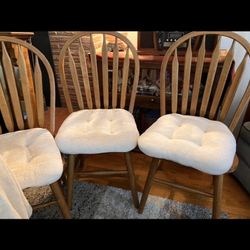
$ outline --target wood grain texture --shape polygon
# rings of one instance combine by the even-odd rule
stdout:
[[[228,90],[227,94],[226,94],[224,103],[223,104],[220,116],[220,121],[224,121],[231,105],[234,97],[237,90],[243,74],[246,63],[247,57],[250,56],[246,53],[242,61],[237,69],[231,85]]]
[[[247,89],[246,90],[236,110],[232,120],[229,126],[229,129],[233,132],[237,125],[238,121],[239,121],[241,116],[243,112],[245,107],[246,107],[249,102],[250,96],[250,80],[249,80]]]
[[[125,104],[127,93],[128,80],[129,66],[129,49],[127,46],[126,53],[123,66],[122,77],[122,86],[121,93],[120,108],[124,109],[125,108]]]
[[[113,51],[113,65],[112,82],[112,107],[115,108],[117,107],[117,95],[118,79],[119,61],[119,53],[118,49],[117,36],[115,39],[115,45]]]
[[[80,65],[83,78],[85,92],[87,104],[89,109],[91,109],[93,108],[93,104],[92,100],[91,91],[90,85],[89,78],[88,68],[86,60],[85,51],[81,42],[81,39],[80,42],[79,53]]]
[[[177,54],[177,48],[174,53],[174,56],[172,64],[172,97],[171,103],[172,107],[172,111],[173,113],[177,113],[178,103],[178,84],[179,66]]]
[[[75,63],[70,50],[68,47],[69,62],[69,66],[72,78],[75,91],[78,104],[80,109],[84,109],[84,105],[82,95],[81,89],[80,85],[77,71]]]
[[[13,132],[14,130],[14,123],[11,108],[6,100],[5,95],[2,88],[2,83],[0,79],[0,108],[3,119],[7,128],[9,132]]]
[[[16,85],[16,82],[13,69],[12,63],[9,56],[4,43],[2,40],[2,56],[3,70],[4,70],[7,83],[11,99],[12,105],[14,112],[17,125],[19,129],[24,129],[24,125],[23,116],[20,104],[20,101]]]
[[[195,115],[196,114],[197,104],[198,102],[200,89],[201,81],[203,67],[205,54],[205,45],[206,37],[204,34],[202,41],[201,46],[199,50],[198,55],[196,67],[194,79],[194,83],[193,88],[191,105],[190,112],[191,115]]]
[[[33,128],[35,123],[34,118],[33,104],[31,98],[30,84],[27,72],[26,65],[24,57],[23,52],[20,46],[18,48],[18,58],[17,63],[18,61],[18,66],[20,74],[21,83],[23,96],[25,105],[25,112],[27,116],[28,128]]]
[[[102,55],[102,67],[103,85],[103,96],[104,108],[108,109],[109,107],[109,90],[108,73],[108,60],[107,49],[106,40],[106,36],[107,35],[103,34]]]
[[[214,219],[218,219],[220,218],[221,210],[221,204],[223,189],[223,175],[218,175],[220,176],[213,176],[214,188],[214,192],[213,209],[212,218]]]
[[[91,67],[93,79],[94,92],[96,108],[100,108],[101,106],[100,101],[100,97],[99,82],[98,73],[96,57],[96,51],[95,46],[93,40],[92,34],[90,34],[90,49],[91,63]]]
[[[35,59],[34,78],[35,84],[35,88],[36,100],[37,110],[38,124],[40,127],[44,127],[44,101],[43,90],[42,75],[39,63],[38,57],[36,55]]]
[[[191,43],[191,39],[189,39],[188,46],[187,50],[185,54],[184,74],[183,84],[182,99],[182,107],[181,112],[182,114],[186,114],[187,110],[188,100],[190,84],[190,78],[192,62],[192,52]]]
[[[219,60],[220,54],[220,42],[221,40],[220,37],[213,52],[211,62],[210,64],[206,82],[205,84],[205,88],[202,100],[200,111],[200,116],[205,116],[206,112],[207,112],[207,108],[210,97],[211,92],[214,81],[215,76]]]
[[[228,52],[224,62],[222,70],[220,76],[215,93],[212,104],[210,109],[209,118],[212,119],[213,119],[215,115],[218,108],[221,97],[225,86],[228,75],[230,71],[231,66],[233,61],[234,51],[235,41],[233,41],[230,49]]]

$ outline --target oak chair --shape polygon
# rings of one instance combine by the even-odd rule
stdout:
[[[152,158],[152,161],[140,203],[139,212],[142,213],[153,181],[158,183],[208,196],[213,198],[213,209],[212,218],[219,218],[221,209],[221,204],[223,185],[223,175],[235,171],[237,167],[238,161],[236,153],[236,141],[232,133],[235,129],[246,104],[248,103],[250,95],[250,88],[249,75],[246,74],[247,80],[245,84],[247,87],[241,100],[227,127],[225,122],[236,92],[239,86],[245,79],[243,76],[243,72],[250,69],[246,67],[250,51],[250,45],[246,40],[237,34],[232,32],[192,32],[185,35],[174,43],[166,52],[162,62],[160,76],[160,86],[161,90],[160,103],[161,117],[146,131],[141,135],[138,141],[138,145],[141,151]],[[174,162],[183,166],[190,167],[213,176],[213,193],[205,192],[160,179],[154,177],[159,167],[163,160]],[[204,76],[202,72],[207,57],[206,52],[206,37],[211,35],[218,35],[218,40],[212,53],[208,73]],[[217,66],[220,59],[220,44],[222,36],[232,41],[231,47],[227,53],[221,72],[217,72]],[[245,50],[243,58],[232,77],[231,83],[228,82],[230,69],[234,63],[234,52],[236,44]],[[183,43],[188,44],[184,50],[185,56],[185,62],[183,76],[179,74],[178,54]],[[193,42],[197,37],[201,37],[201,42],[198,50],[195,54],[192,49]],[[171,96],[165,95],[167,86],[171,87]],[[172,75],[171,80],[166,78],[166,71],[170,71]],[[191,66],[192,60],[196,63],[193,69]],[[169,66],[169,58],[172,58],[172,62]],[[191,70],[194,74],[193,80],[191,77]],[[166,114],[168,109],[170,114]]]
[[[71,218],[70,212],[61,189],[58,181],[61,177],[63,172],[63,161],[59,150],[54,140],[53,135],[55,128],[55,84],[53,71],[49,63],[43,54],[32,45],[22,40],[10,37],[0,36],[1,45],[0,46],[0,70],[0,108],[2,119],[1,132],[7,132],[0,135],[0,154],[18,181],[22,189],[30,187],[36,187],[49,185],[57,200],[48,204],[58,203],[64,218]],[[46,106],[44,102],[43,89],[43,81],[40,64],[44,66],[49,77],[50,91],[50,105],[49,109],[50,115],[49,131],[45,127],[45,110]],[[24,47],[34,59],[34,66],[27,68],[23,52]],[[44,204],[38,204],[32,208],[36,208],[44,206]],[[12,50],[14,56],[10,56],[10,50]]]
[[[73,183],[74,176],[81,178],[100,176],[124,176],[128,177],[133,198],[134,206],[138,208],[139,204],[133,167],[132,167],[130,151],[136,147],[139,135],[134,118],[132,114],[134,106],[139,76],[139,60],[136,50],[131,42],[124,36],[116,32],[82,32],[74,35],[66,42],[61,51],[59,57],[59,72],[68,111],[71,113],[62,124],[55,138],[58,146],[61,152],[68,156],[68,170],[67,174],[68,200],[69,207],[72,207]],[[111,152],[117,152],[124,153],[127,170],[118,171],[87,171],[75,172],[76,156],[90,154],[110,153]],[[73,82],[73,87],[72,94],[70,97],[70,82]],[[72,95],[76,97],[74,106]],[[133,64],[133,70],[130,69],[130,64]],[[77,51],[72,53],[72,48]],[[66,74],[66,68],[70,73]],[[124,51],[120,51],[122,47]],[[74,108],[78,110],[74,112]]]

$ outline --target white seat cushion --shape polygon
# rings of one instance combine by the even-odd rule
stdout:
[[[17,179],[22,189],[29,187],[41,186],[50,184],[56,181],[61,177],[63,169],[63,164],[60,152],[51,134],[47,129],[35,128],[20,131],[7,133],[0,136],[0,154]]]
[[[123,109],[94,109],[92,110],[81,110],[73,113],[68,116],[61,126],[55,138],[57,144],[61,152],[67,154],[91,154],[111,152],[128,152],[136,147],[139,135],[133,115],[129,112]]]
[[[141,135],[138,141],[138,146],[143,153],[152,157],[169,160],[179,163],[186,166],[192,167],[208,174],[217,175],[223,174],[231,168],[236,150],[236,142],[234,137],[226,125],[218,121],[214,121],[201,117],[176,114],[169,114],[161,117],[147,130]]]

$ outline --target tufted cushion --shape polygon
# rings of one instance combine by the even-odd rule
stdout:
[[[192,167],[206,173],[214,175],[219,175],[228,171],[232,164],[236,150],[236,142],[234,137],[226,125],[218,121],[214,121],[201,117],[190,116],[177,114],[169,114],[161,117],[147,130],[141,135],[138,141],[138,145],[141,151],[149,156],[173,161],[186,166]]]
[[[35,128],[0,135],[0,154],[17,179],[20,185],[23,189],[29,187],[48,185],[56,181],[61,177],[63,169],[63,164],[60,152],[56,145],[53,137],[47,129]]]
[[[139,135],[133,115],[129,112],[123,109],[94,109],[92,110],[83,110],[74,112],[68,116],[61,126],[55,138],[57,144],[61,152],[68,154],[90,154],[110,152],[127,152],[133,149],[137,146],[137,142]]]

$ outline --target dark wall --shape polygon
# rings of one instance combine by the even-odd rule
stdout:
[[[32,38],[32,44],[42,52],[48,60],[51,65],[55,75],[54,64],[51,49],[49,37],[47,31],[43,31],[41,32],[34,32],[34,36]],[[50,101],[50,93],[49,80],[45,69],[41,64],[41,68],[43,76],[43,89],[46,101],[46,104],[49,105]],[[55,77],[56,91],[56,106],[59,107],[61,106],[60,98],[57,83],[56,79]]]

